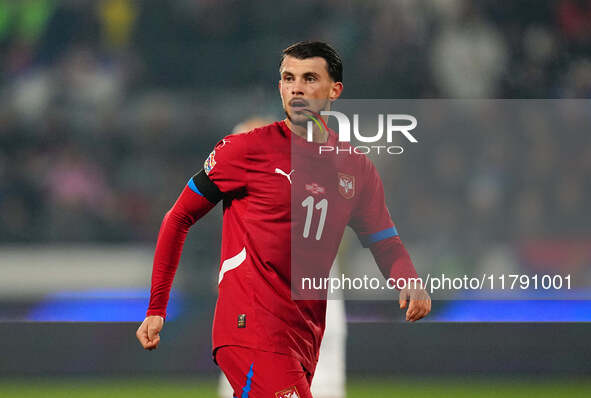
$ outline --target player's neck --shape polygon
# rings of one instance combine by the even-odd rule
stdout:
[[[308,130],[307,127],[296,125],[294,125],[288,118],[284,119],[286,125],[292,133],[304,139],[307,139]],[[312,136],[313,142],[318,143],[326,143],[328,140],[328,132],[321,129],[314,125],[312,130],[313,132]]]

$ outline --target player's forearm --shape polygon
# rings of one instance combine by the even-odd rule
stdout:
[[[398,236],[382,240],[371,245],[370,249],[381,271],[385,278],[405,279],[418,277],[416,270],[406,249]]]
[[[173,212],[172,208],[165,216],[162,222],[155,252],[152,274],[152,281],[150,302],[147,315],[159,315],[165,317],[169,296],[173,281],[180,258],[186,235],[190,226],[179,221],[179,217],[171,216]]]
[[[152,275],[152,281],[150,301],[147,316],[154,315],[166,316],[166,310],[173,281],[177,269],[188,230],[195,222],[215,206],[202,196],[197,194],[187,186],[183,191],[174,205],[166,214],[161,225],[155,252]]]

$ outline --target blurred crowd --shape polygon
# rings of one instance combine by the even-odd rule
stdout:
[[[0,242],[111,241],[154,241],[161,218],[190,176],[199,169],[212,146],[236,124],[253,113],[282,115],[276,87],[280,49],[301,39],[320,39],[332,43],[343,54],[345,98],[588,98],[591,94],[591,0],[526,0],[510,2],[447,0],[326,0],[277,3],[273,1],[166,0],[0,0]],[[590,202],[591,142],[584,133],[564,139],[560,130],[530,119],[532,127],[517,140],[501,127],[469,140],[442,139],[437,146],[423,148],[425,161],[396,176],[398,201],[407,209],[398,219],[409,242],[452,231],[458,241],[494,239],[500,241],[557,233],[568,236],[589,232],[585,204]],[[197,229],[204,237],[211,232]]]

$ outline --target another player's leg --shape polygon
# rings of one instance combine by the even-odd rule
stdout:
[[[346,376],[345,369],[346,360],[345,359],[346,337],[347,331],[345,309],[344,302],[341,295],[340,299],[336,298],[327,301],[326,327],[319,354],[319,359],[311,386],[311,390],[313,394],[314,398],[345,398],[345,380]]]
[[[233,389],[227,378],[223,372],[222,371],[219,377],[218,388],[218,397],[221,398],[227,398],[232,397],[233,393]]]

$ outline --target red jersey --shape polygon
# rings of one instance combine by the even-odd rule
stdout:
[[[364,155],[331,152],[319,154],[320,145],[345,147],[349,144],[338,143],[333,131],[325,144],[310,143],[292,133],[283,120],[242,134],[228,136],[218,143],[204,164],[204,170],[190,180],[188,184],[194,195],[207,198],[212,204],[222,198],[224,208],[221,256],[218,282],[219,290],[213,325],[213,350],[227,344],[292,355],[310,372],[314,372],[325,324],[326,300],[321,300],[323,292],[305,292],[298,290],[299,277],[327,277],[346,226],[351,226],[365,245],[370,247],[385,276],[417,277],[408,255],[401,244],[385,203],[382,183],[371,161]],[[152,296],[156,295],[154,286],[167,286],[153,277]],[[150,309],[158,307],[158,298],[150,302]]]

